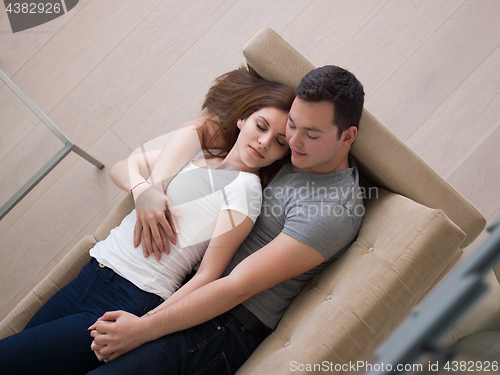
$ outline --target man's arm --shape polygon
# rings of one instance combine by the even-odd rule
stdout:
[[[112,360],[145,343],[171,333],[186,329],[207,321],[229,310],[249,298],[277,284],[306,272],[325,261],[324,256],[314,249],[286,234],[282,233],[267,245],[244,260],[226,277],[214,281],[194,291],[180,300],[155,314],[143,318],[139,318],[127,313],[117,312],[106,313],[102,319],[115,320],[117,322],[99,321],[93,326],[99,333],[93,331],[92,334],[95,338],[92,347],[98,349],[105,345],[98,353],[98,359],[106,358]]]
[[[163,303],[153,310],[155,313],[173,304],[186,296],[195,290],[221,277],[237,249],[248,235],[253,227],[254,223],[251,219],[239,211],[231,210],[223,210],[219,214],[213,236],[203,257],[199,268],[194,277],[177,291]]]

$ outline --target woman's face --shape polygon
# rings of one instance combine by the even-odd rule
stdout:
[[[273,107],[266,107],[255,112],[245,120],[239,120],[237,125],[240,130],[237,142],[237,145],[240,157],[244,164],[253,169],[259,169],[269,165],[286,155],[289,149],[286,137],[286,125],[288,118],[287,112]]]

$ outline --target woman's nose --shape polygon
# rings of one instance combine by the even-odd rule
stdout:
[[[259,138],[259,143],[262,147],[267,148],[268,148],[270,140],[270,136],[266,135],[264,135]]]

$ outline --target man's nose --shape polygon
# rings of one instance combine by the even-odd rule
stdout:
[[[298,146],[300,144],[300,140],[297,134],[297,132],[293,132],[292,134],[291,132],[291,136],[288,141],[290,146]]]

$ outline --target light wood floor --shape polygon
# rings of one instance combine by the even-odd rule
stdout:
[[[340,65],[354,72],[363,83],[366,91],[366,107],[476,206],[489,221],[500,213],[500,64],[500,0],[220,0],[81,0],[76,8],[64,16],[36,28],[13,34],[2,1],[0,5],[0,68],[78,145],[106,164],[102,171],[72,154],[58,166],[12,211],[0,223],[0,320],[43,277],[83,234],[92,233],[99,223],[123,195],[107,176],[110,167],[142,143],[174,128],[197,115],[203,95],[215,77],[238,66],[244,61],[241,51],[246,42],[261,28],[272,27],[316,65],[333,64]],[[26,114],[2,83],[0,92],[0,191],[7,192],[17,183],[16,176],[30,173],[35,162],[46,156],[50,141],[37,120]],[[468,249],[475,248],[484,235]]]

